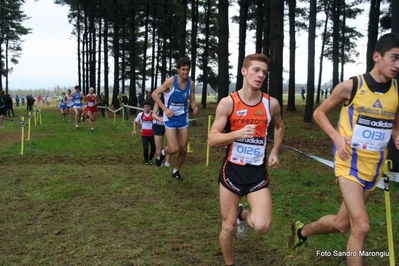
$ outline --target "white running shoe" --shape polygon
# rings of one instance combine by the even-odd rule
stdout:
[[[166,162],[164,162],[163,165],[165,167],[170,167],[170,163]]]
[[[237,225],[236,236],[238,239],[242,239],[246,236],[247,222],[245,220],[241,220],[241,219],[237,217]],[[238,207],[238,214],[239,214],[244,210],[244,206],[240,203]]]

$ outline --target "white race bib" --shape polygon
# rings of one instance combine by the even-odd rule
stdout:
[[[372,151],[384,151],[388,145],[391,135],[393,124],[392,120],[381,119],[364,116],[359,116],[359,117],[354,128],[351,143],[352,148],[362,149]]]

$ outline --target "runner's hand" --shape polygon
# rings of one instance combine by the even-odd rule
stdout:
[[[255,133],[255,131],[256,125],[247,125],[239,131],[239,137],[245,139],[246,139],[254,137]]]
[[[336,150],[343,161],[349,159],[349,154],[348,149],[347,149],[350,144],[350,140],[349,138],[345,136],[345,137],[341,135],[339,138],[333,140],[335,144],[336,148]]]

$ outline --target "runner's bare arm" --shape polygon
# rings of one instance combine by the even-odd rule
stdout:
[[[243,128],[239,130],[226,133],[223,132],[228,121],[229,115],[231,114],[233,107],[233,101],[229,95],[220,101],[217,107],[216,112],[215,119],[213,124],[211,128],[208,140],[208,144],[213,147],[219,147],[224,146],[230,144],[239,138],[250,138],[254,136],[255,132],[255,125],[247,125]]]

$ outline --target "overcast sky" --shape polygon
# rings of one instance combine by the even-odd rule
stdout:
[[[25,14],[31,18],[24,22],[24,26],[32,29],[32,33],[24,37],[24,42],[22,45],[22,52],[18,65],[13,65],[13,71],[9,77],[9,87],[11,90],[18,89],[51,89],[58,85],[61,87],[72,87],[77,84],[77,75],[76,71],[77,67],[76,44],[75,38],[71,36],[72,26],[67,22],[68,6],[64,7],[54,4],[52,0],[41,0],[37,2],[33,0],[28,0],[23,7]],[[307,57],[307,33],[303,32],[298,35],[297,45],[296,72],[296,83],[306,83]],[[230,24],[230,32],[229,49],[232,54],[230,62],[235,68],[230,72],[236,76],[237,49],[238,35],[238,24]],[[345,78],[358,74],[363,73],[365,66],[364,56],[366,43],[359,43],[360,52],[363,53],[360,57],[358,65],[346,66],[345,74]],[[323,75],[323,82],[330,81],[332,74],[332,63],[325,60]],[[254,43],[248,34],[248,43],[246,47],[246,54],[254,53]],[[288,69],[289,57],[288,49],[284,50],[284,68]],[[233,6],[230,11],[230,17],[238,8]],[[318,73],[318,63],[316,59],[316,76]],[[288,81],[288,73],[284,73],[284,78]],[[319,58],[319,49],[316,53],[316,58]],[[288,42],[288,37],[286,37],[284,42]]]

